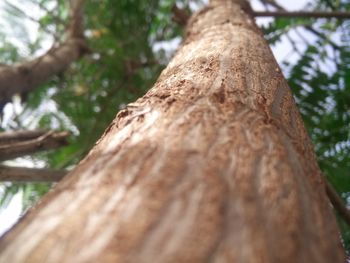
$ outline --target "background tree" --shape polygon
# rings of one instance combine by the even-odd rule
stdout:
[[[87,34],[89,38],[89,44],[93,52],[84,60],[75,65],[68,74],[55,79],[49,84],[42,86],[37,92],[30,94],[25,107],[19,116],[14,116],[2,125],[5,129],[24,126],[49,128],[56,126],[70,130],[78,136],[73,138],[71,146],[58,153],[38,156],[53,167],[65,167],[73,165],[83,156],[108,123],[113,117],[118,106],[135,98],[150,86],[166,59],[160,52],[156,52],[151,48],[160,39],[171,39],[180,32],[180,27],[170,22],[172,2],[164,1],[160,3],[136,3],[104,1],[101,5],[93,2],[87,5]],[[302,52],[296,65],[285,65],[285,69],[316,148],[321,166],[336,188],[346,201],[349,190],[348,176],[349,158],[349,108],[348,91],[349,85],[348,68],[349,52],[347,42],[349,22],[337,20],[322,20],[316,24],[310,19],[305,18],[291,19],[280,18],[271,23],[265,30],[267,38],[274,44],[286,35],[298,32],[303,24],[315,26],[321,34],[316,40],[307,44],[306,52]],[[59,22],[65,19],[65,2],[58,2],[58,8],[51,8],[52,12],[46,13],[40,21],[44,27],[52,25],[59,30],[60,26]],[[332,5],[327,1],[315,1],[307,7],[311,9],[334,10],[347,10],[350,4],[340,1]],[[53,111],[40,109],[39,105],[46,105],[54,102],[57,110]],[[12,192],[20,186],[12,183],[6,186],[5,194]],[[16,53],[10,44],[5,47],[13,52],[2,52],[3,57]],[[347,240],[347,229],[343,230],[345,241]],[[31,123],[28,123],[28,116],[37,116],[31,119]],[[42,1],[43,6],[48,5],[50,1]],[[332,34],[337,36],[335,46]],[[20,185],[25,189],[30,187]],[[5,62],[12,62],[7,58]],[[55,20],[54,17],[63,17]],[[129,31],[136,32],[130,35]],[[143,46],[138,43],[148,44]],[[61,30],[65,27],[61,25]]]

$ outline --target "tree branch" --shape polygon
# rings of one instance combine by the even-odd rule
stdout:
[[[41,130],[32,130],[28,131],[22,130],[20,131],[12,131],[4,132],[0,133],[0,145],[2,145],[10,143],[22,142],[28,140],[34,139],[39,137],[42,136],[48,132],[49,131]]]
[[[306,11],[285,11],[279,10],[281,11],[254,11],[254,16],[273,17],[297,17],[318,18],[332,18],[345,19],[349,19],[350,17],[350,12],[333,12],[313,11],[310,12]]]
[[[39,24],[41,23],[35,18],[31,16],[26,12],[20,8],[16,5],[12,3],[7,0],[5,0],[6,5],[10,6],[13,9],[20,13],[27,18],[32,21]],[[42,29],[47,33],[54,36],[56,39],[56,36],[54,32],[46,28]]]
[[[16,94],[23,94],[32,90],[41,84],[46,82],[53,76],[67,69],[70,64],[85,54],[88,50],[86,42],[83,33],[83,6],[84,0],[71,1],[71,13],[70,17],[71,21],[69,26],[67,29],[67,38],[63,43],[59,44],[52,48],[45,54],[31,61],[29,61],[13,66],[4,66],[0,67],[0,106],[11,100],[12,96]]]
[[[329,39],[323,34],[313,28],[312,26],[308,25],[304,25],[304,28],[315,35],[327,41],[334,49],[339,50],[339,46],[335,43]],[[263,0],[261,1],[272,6],[278,10],[278,11],[289,12],[286,10],[280,5],[273,0]]]
[[[8,143],[6,143],[0,146],[0,161],[8,160],[11,159],[30,154],[40,151],[55,149],[63,146],[68,144],[67,139],[70,133],[66,132],[57,132],[49,131],[38,137],[32,139],[26,140],[13,141]]]
[[[343,201],[338,194],[331,184],[330,184],[326,178],[325,179],[325,185],[327,194],[330,201],[334,208],[339,214],[346,223],[350,226],[350,212],[345,205]]]
[[[8,166],[0,165],[0,181],[5,182],[3,181],[18,182],[56,182],[62,179],[66,173],[68,172],[64,170],[44,169],[31,168],[19,167],[12,167]]]
[[[283,7],[273,0],[260,0],[265,4],[267,4],[277,9],[278,10],[283,11],[287,11],[283,8],[285,7]]]
[[[175,22],[182,26],[184,26],[186,25],[188,20],[189,20],[189,16],[184,9],[180,9],[176,4],[174,4],[171,9],[173,14],[172,19]]]

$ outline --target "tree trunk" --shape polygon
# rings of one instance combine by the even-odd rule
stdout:
[[[0,243],[0,262],[51,262],[235,262],[309,263],[344,262],[344,255],[336,222],[326,197],[323,183],[311,144],[285,79],[261,33],[250,16],[246,14],[249,8],[241,8],[238,0],[217,0],[190,19],[186,39],[153,88],[144,96],[119,113],[114,121],[87,157],[44,198]]]

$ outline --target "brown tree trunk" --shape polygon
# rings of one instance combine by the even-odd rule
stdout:
[[[33,262],[196,262],[289,263],[302,262],[309,263],[344,262],[344,256],[336,223],[326,196],[311,144],[287,84],[266,42],[250,16],[245,13],[249,8],[241,8],[237,0],[217,0],[190,19],[186,40],[155,85],[147,94],[121,111],[89,155],[42,200],[0,243],[0,263]]]

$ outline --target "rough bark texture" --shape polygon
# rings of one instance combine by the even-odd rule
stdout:
[[[67,31],[67,37],[64,42],[55,46],[45,54],[31,61],[24,62],[14,66],[0,66],[0,102],[1,108],[6,103],[10,101],[13,95],[18,94],[24,94],[31,91],[47,81],[55,75],[67,69],[69,65],[83,55],[87,50],[86,43],[83,34],[83,4],[84,0],[71,0],[71,21]]]
[[[105,134],[86,158],[45,197],[0,243],[0,262],[61,262],[238,262],[247,263],[344,262],[344,257],[335,220],[325,196],[324,186],[309,139],[287,84],[266,43],[253,21],[240,7],[237,1],[217,0],[190,19],[186,40],[153,88],[143,97],[120,112]]]

